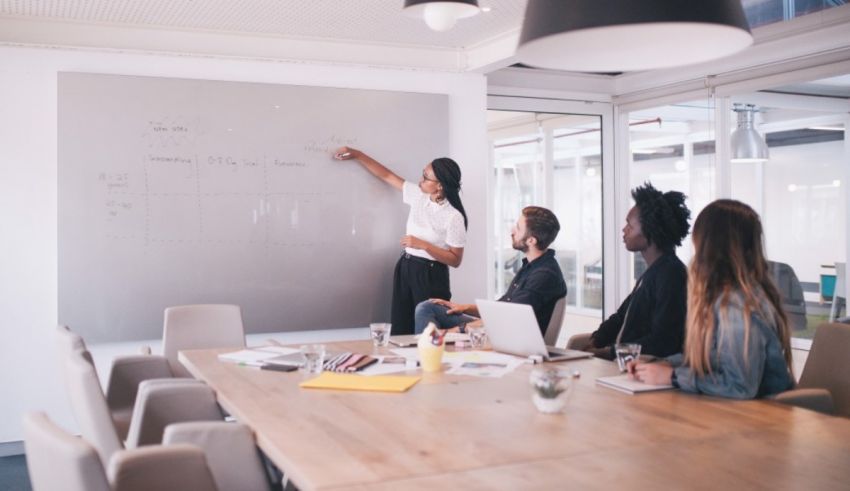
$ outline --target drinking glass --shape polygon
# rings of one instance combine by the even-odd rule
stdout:
[[[466,331],[468,334],[470,339],[471,349],[476,350],[483,349],[485,345],[486,341],[486,332],[484,326],[467,326]]]
[[[391,331],[391,323],[370,323],[370,332],[374,347],[377,348],[386,347],[388,344]]]
[[[637,360],[641,352],[641,345],[634,343],[619,343],[615,345],[615,354],[620,372],[626,372],[628,362]]]
[[[309,375],[315,375],[320,374],[323,370],[323,366],[326,352],[324,344],[309,344],[300,346],[300,351],[303,358],[304,362],[301,368],[302,373]]]
[[[569,372],[563,369],[546,366],[533,368],[529,379],[532,389],[532,400],[536,408],[542,413],[553,414],[563,412],[573,388],[573,379],[578,377],[578,372]]]

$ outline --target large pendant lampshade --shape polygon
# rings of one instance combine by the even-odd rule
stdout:
[[[404,7],[404,12],[410,15],[422,17],[427,25],[432,29],[436,31],[445,31],[451,29],[459,19],[474,16],[480,11],[477,0],[405,0]]]
[[[752,37],[741,5],[740,0],[528,0],[517,56],[523,64],[544,68],[588,72],[619,72],[671,67],[706,61],[733,54],[752,44]]]

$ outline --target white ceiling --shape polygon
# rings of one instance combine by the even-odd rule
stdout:
[[[315,39],[402,46],[463,49],[475,46],[498,37],[519,32],[527,0],[480,0],[481,7],[489,10],[467,19],[461,19],[454,28],[446,32],[435,32],[426,27],[421,18],[413,18],[403,12],[403,0],[0,0],[0,16],[34,20],[47,20],[115,26],[226,33],[294,39]]]

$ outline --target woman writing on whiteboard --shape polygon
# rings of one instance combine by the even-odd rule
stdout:
[[[461,264],[466,240],[467,217],[459,195],[461,184],[461,172],[457,163],[449,158],[438,158],[425,166],[418,185],[405,180],[363,152],[349,147],[342,147],[335,152],[334,158],[338,160],[356,160],[373,175],[402,192],[402,201],[410,207],[405,234],[399,242],[405,249],[396,265],[394,273],[391,318],[393,335],[414,334],[414,312],[416,304],[430,298],[451,299],[448,266],[457,267]]]

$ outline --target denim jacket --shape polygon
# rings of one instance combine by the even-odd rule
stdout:
[[[714,304],[715,324],[715,333],[709,359],[712,372],[701,376],[696,375],[689,366],[682,364],[682,354],[674,355],[666,359],[675,367],[676,380],[679,388],[685,391],[738,399],[748,399],[775,394],[793,388],[794,381],[785,361],[783,351],[774,320],[765,318],[763,313],[753,312],[750,316],[750,333],[746,354],[743,349],[745,336],[742,295],[736,291],[729,298],[726,316],[722,323],[719,298]],[[771,312],[766,300],[762,297],[763,312]]]

